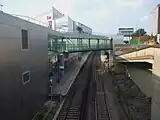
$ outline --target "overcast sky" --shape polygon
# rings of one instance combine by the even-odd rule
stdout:
[[[52,6],[54,6],[61,12],[68,15],[72,18],[77,21],[79,21],[89,26],[93,29],[94,32],[109,34],[116,34],[117,32],[117,28],[120,27],[133,27],[144,28],[150,33],[152,32],[153,18],[151,13],[156,6],[160,0],[0,0],[0,4],[3,4],[3,11],[9,13],[16,14],[25,15],[33,17],[50,10]]]

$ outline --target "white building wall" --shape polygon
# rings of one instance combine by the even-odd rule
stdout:
[[[62,31],[67,32],[68,30],[68,16],[65,16],[56,20],[56,30],[62,32]],[[54,21],[53,20],[53,22],[54,22]]]
[[[158,14],[159,16],[158,11],[159,11],[158,8],[159,10],[158,5],[153,13],[153,34],[156,35],[158,34]]]
[[[82,28],[85,33],[90,33],[91,34],[92,33],[92,29],[84,25],[82,25]]]
[[[86,33],[92,34],[92,29],[89,27],[83,24],[78,22],[76,25],[82,28],[83,32]]]
[[[65,16],[56,20],[56,29],[57,31],[72,32],[78,32],[77,29],[78,26],[81,27],[84,33],[88,33],[91,34],[92,33],[92,29],[85,25],[78,22],[76,22],[73,20],[68,16]],[[53,23],[54,24],[54,20]],[[54,25],[52,26],[54,27]]]
[[[0,12],[0,69],[0,90],[1,98],[0,107],[1,105],[0,115],[3,120],[31,120],[33,116],[38,110],[45,102],[48,98],[48,41],[48,34],[58,35],[58,33],[50,29],[43,26],[37,25],[27,21],[18,18],[2,12]],[[22,38],[21,32],[22,28],[28,30],[29,50],[21,50],[21,46]],[[30,71],[30,82],[24,85],[22,79],[22,74],[26,71]]]
[[[124,39],[123,35],[106,35],[111,38],[112,36],[113,40],[113,44],[115,45],[116,44],[124,44]]]
[[[68,16],[68,32],[73,32],[74,31],[74,27],[73,29],[74,26],[73,23],[74,25],[74,21]]]

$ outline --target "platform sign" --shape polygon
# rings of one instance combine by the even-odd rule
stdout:
[[[60,62],[60,69],[64,69],[64,54],[60,54],[59,56]]]
[[[64,75],[64,54],[60,54],[59,57],[59,65],[60,73],[60,77],[63,77]]]

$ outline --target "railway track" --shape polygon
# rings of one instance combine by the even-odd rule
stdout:
[[[111,117],[109,105],[107,102],[107,95],[105,91],[103,82],[101,78],[101,70],[97,70],[95,76],[95,78],[97,85],[96,102],[95,100],[96,115],[96,120],[112,120]]]
[[[87,96],[86,92],[87,94],[88,87],[87,89],[90,80],[89,78],[92,71],[92,67],[91,67],[93,62],[94,56],[95,58],[95,53],[92,53],[89,58],[84,65],[81,70],[75,81],[72,86],[70,90],[69,91],[68,95],[66,96],[66,100],[61,110],[59,115],[58,116],[57,120],[82,120],[84,119],[84,115],[83,110],[86,100],[85,102],[85,97]]]
[[[98,53],[92,53],[82,68],[80,72],[75,81],[71,87],[66,97],[66,99],[62,108],[58,116],[57,120],[111,120],[110,117],[108,106],[105,93],[103,84],[99,78],[96,70],[99,65],[98,63],[99,57],[97,54]]]

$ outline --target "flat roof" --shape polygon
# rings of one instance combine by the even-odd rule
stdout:
[[[65,38],[69,38],[74,39],[78,38],[91,39],[102,39],[103,40],[108,39],[110,38],[106,36],[96,35],[92,35],[83,33],[79,34],[78,32],[65,32],[67,33],[63,33],[62,36]]]
[[[11,23],[12,25],[21,27],[22,28],[31,29],[35,28],[33,29],[42,29],[43,31],[47,31],[49,38],[50,36],[53,37],[58,38],[56,37],[62,38],[77,39],[77,38],[88,39],[95,39],[106,40],[110,38],[106,36],[97,35],[93,35],[84,33],[79,34],[79,32],[69,32],[63,33],[55,31],[50,28],[47,27],[40,24],[35,23],[35,21],[29,21],[26,19],[22,19],[24,18],[19,17],[9,14],[2,12],[0,12],[0,15],[2,19],[0,19],[1,22],[5,21],[5,19],[7,19],[6,24],[10,24]],[[25,18],[27,17],[26,15]]]

